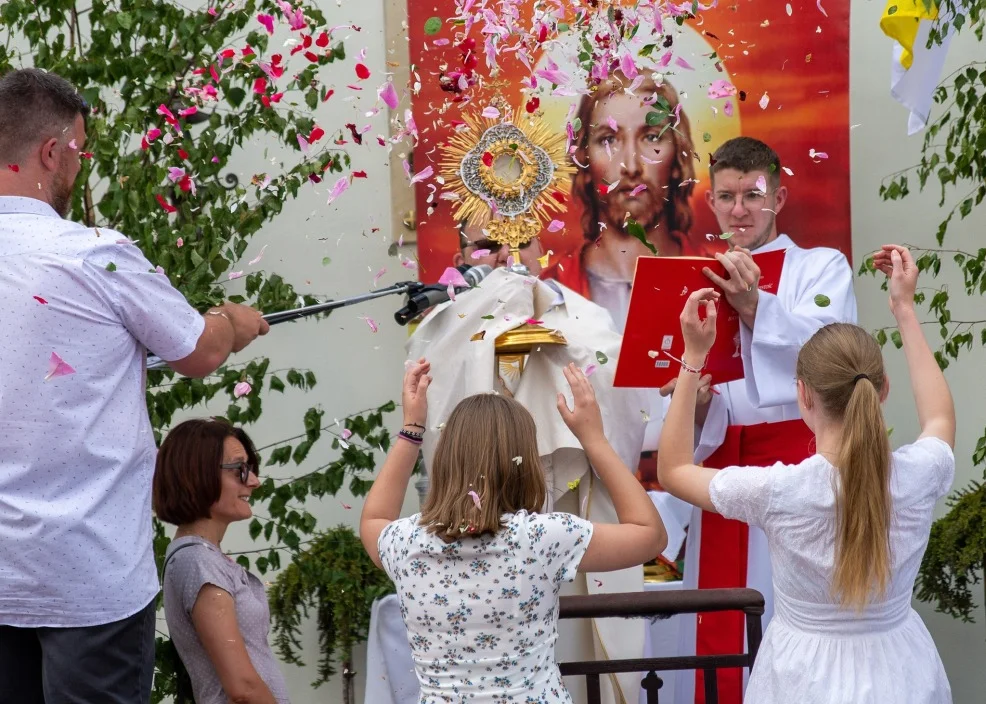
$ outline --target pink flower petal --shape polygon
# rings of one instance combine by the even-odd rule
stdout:
[[[642,183],[637,186],[630,192],[630,196],[636,196],[643,191],[647,189],[647,185]]]
[[[468,494],[472,499],[477,509],[481,510],[482,509],[480,497],[478,495],[475,491],[469,491]]]
[[[341,177],[334,185],[328,199],[327,204],[331,204],[336,198],[349,188],[349,181],[347,177]]]
[[[173,167],[168,167],[168,178],[173,182],[178,182],[186,176],[186,172],[183,168]]]
[[[766,179],[764,175],[760,175],[757,179],[756,184],[756,189],[762,193],[766,193],[767,189]]]
[[[378,326],[376,322],[372,318],[365,316],[360,316],[361,319],[365,321],[370,329],[374,333],[378,332]]]
[[[353,433],[350,429],[346,428],[341,431],[340,435],[343,440],[347,440],[351,437]]]
[[[618,124],[616,120],[611,116],[607,116],[607,123],[612,131],[617,132],[618,130]]]
[[[631,80],[637,76],[638,71],[631,54],[628,52],[621,57],[620,63],[621,71],[627,79]]]
[[[597,364],[589,364],[584,371],[584,375],[587,377],[591,376],[595,372],[597,368]]]
[[[373,286],[375,287],[382,276],[386,274],[388,268],[383,267],[376,273],[373,279]]]
[[[233,390],[233,394],[235,398],[240,398],[248,394],[252,391],[252,387],[249,383],[245,381],[241,381],[235,385]]]
[[[392,110],[397,109],[399,102],[399,98],[395,87],[392,81],[388,81],[378,89],[378,97]]]
[[[36,295],[32,297],[41,304],[43,305],[47,305],[48,301],[42,297]]]
[[[268,245],[265,244],[262,248],[259,254],[253,259],[247,263],[251,266],[255,265],[260,262],[263,256]]]
[[[727,101],[724,106],[723,109],[724,114],[728,117],[732,117],[734,110],[732,101]]]
[[[675,61],[676,65],[686,70],[695,70],[682,56],[676,56]]]
[[[410,179],[410,183],[414,184],[429,178],[433,175],[434,171],[432,166],[430,165],[424,169],[416,174]]]
[[[448,285],[464,287],[468,286],[468,284],[461,273],[455,267],[447,267],[437,282],[443,285]]]
[[[310,144],[306,138],[299,134],[298,133],[297,138],[300,148],[303,154],[307,155],[310,150]]]
[[[179,237],[176,242],[176,246],[177,248],[181,248],[184,244],[183,239],[182,237]]]
[[[816,161],[816,162],[821,159],[827,159],[828,157],[827,153],[823,152],[818,152],[813,148],[809,150],[809,157]]]
[[[244,272],[243,271],[239,271],[237,272],[230,272],[228,275],[228,280],[232,280],[237,279],[243,276]]]
[[[73,150],[78,150],[78,147],[75,139],[73,139],[69,142],[68,147]]]
[[[454,288],[453,284],[449,283],[447,287],[447,293],[450,301],[455,302],[456,300],[455,288]]]
[[[482,116],[485,118],[494,120],[500,118],[500,111],[496,107],[492,106],[487,106],[482,112]]]
[[[761,98],[759,102],[760,108],[765,110],[768,106],[770,100],[768,95],[766,91]]]
[[[419,268],[417,262],[411,259],[405,259],[401,261],[401,266],[408,270],[415,271]]]
[[[708,90],[708,97],[711,99],[727,98],[736,95],[737,91],[736,87],[727,81],[722,79],[718,79],[713,81]]]
[[[472,260],[477,260],[490,255],[492,251],[489,249],[482,249],[474,251],[471,255]]]
[[[269,34],[273,34],[274,30],[273,28],[274,18],[272,15],[266,14],[258,14],[257,19],[266,29]]]
[[[50,357],[48,374],[44,377],[44,382],[56,377],[74,374],[75,370],[69,365],[56,353],[52,352]]]

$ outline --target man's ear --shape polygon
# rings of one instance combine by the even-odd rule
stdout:
[[[778,187],[775,197],[775,202],[773,210],[775,215],[779,214],[785,205],[788,197],[788,189],[783,185]]]
[[[709,208],[713,213],[717,212],[714,205],[714,195],[711,189],[705,192],[705,197],[706,203]]]
[[[53,137],[44,142],[39,149],[39,159],[46,170],[51,171],[58,171],[59,159],[58,151],[59,145],[59,140]]]
[[[460,250],[459,252],[455,253],[452,261],[453,267],[458,267],[463,265],[466,262],[463,255]]]

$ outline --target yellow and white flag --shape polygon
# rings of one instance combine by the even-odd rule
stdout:
[[[910,111],[907,134],[912,135],[926,127],[933,103],[933,95],[938,85],[948,49],[954,30],[954,24],[949,21],[949,31],[941,44],[933,44],[931,48],[927,48],[929,32],[939,18],[938,4],[933,0],[889,0],[880,21],[880,27],[887,36],[894,40],[891,76],[891,95]],[[957,9],[962,12],[961,2],[956,1]]]

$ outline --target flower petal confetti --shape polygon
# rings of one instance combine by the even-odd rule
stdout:
[[[42,297],[36,295],[32,297],[38,302],[43,305],[47,305],[48,301]]]
[[[251,266],[255,265],[260,262],[263,256],[268,245],[265,244],[262,248],[259,254],[253,259],[247,263]]]
[[[478,510],[482,509],[481,501],[479,495],[475,491],[469,490],[471,491],[467,492],[469,497],[473,500],[473,502]]]
[[[555,219],[550,222],[547,227],[548,232],[558,232],[565,228],[565,222]]]
[[[766,179],[764,175],[759,175],[756,182],[756,190],[762,194],[766,194],[767,190],[767,186]]]
[[[233,390],[233,394],[235,398],[240,398],[251,393],[252,387],[249,382],[241,381],[235,385]]]
[[[472,260],[478,260],[491,254],[491,249],[480,249],[475,251],[471,255]]]
[[[462,287],[467,287],[468,283],[464,278],[461,272],[457,269],[453,267],[447,267],[437,282],[442,285]]]
[[[52,352],[50,357],[48,374],[44,378],[44,382],[54,378],[74,374],[75,370],[60,357],[56,352]]]
[[[360,316],[360,319],[364,320],[372,332],[377,333],[379,328],[377,324],[372,318],[365,316]]]

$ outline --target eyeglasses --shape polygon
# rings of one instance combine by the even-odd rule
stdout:
[[[245,485],[247,484],[251,473],[255,475],[259,476],[258,468],[246,461],[241,460],[233,463],[225,463],[220,465],[220,468],[226,470],[233,470],[237,471],[240,482]]]
[[[757,190],[746,191],[742,196],[742,206],[745,210],[753,212],[762,210],[766,204],[766,197],[768,193]],[[722,214],[726,214],[732,211],[736,205],[736,195],[728,192],[717,192],[714,196],[714,206],[717,211]]]

